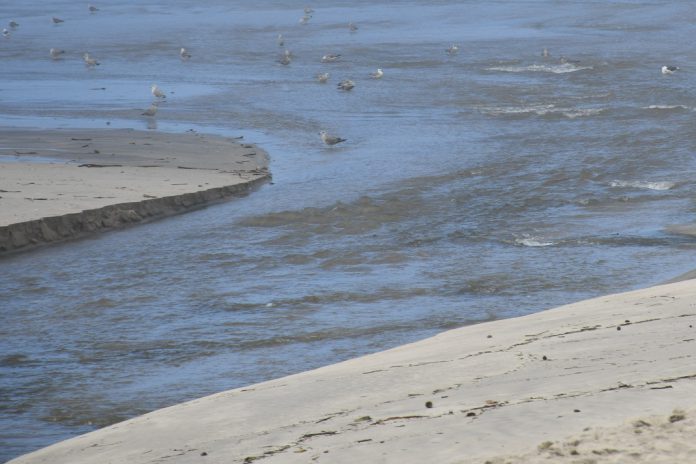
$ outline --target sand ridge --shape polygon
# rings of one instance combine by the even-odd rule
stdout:
[[[696,350],[696,281],[691,280],[632,292],[598,298],[518,318],[489,322],[448,331],[423,341],[311,371],[218,394],[167,408],[84,435],[18,458],[12,463],[98,463],[203,462],[326,463],[381,462],[417,463],[482,462],[497,457],[537,453],[539,444],[556,449],[566,437],[582,434],[586,428],[616,428],[616,449],[624,433],[635,433],[633,428],[620,429],[627,420],[655,415],[668,416],[676,409],[693,409],[696,396],[696,369],[692,360]]]
[[[33,244],[55,241],[118,227],[188,210],[237,194],[261,181],[270,178],[267,154],[258,147],[235,140],[193,132],[174,134],[128,130],[49,130],[0,129],[0,252],[29,247]],[[89,218],[78,216],[89,210]],[[121,208],[113,208],[118,205],[128,205]]]

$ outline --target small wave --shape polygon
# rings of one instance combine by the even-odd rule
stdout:
[[[537,64],[525,66],[498,66],[487,68],[488,71],[510,72],[514,73],[529,72],[542,72],[558,74],[562,74],[575,72],[585,70],[593,69],[593,66],[579,66],[572,63],[563,63],[559,64],[552,64],[548,65],[544,64],[540,65]]]
[[[549,241],[545,241],[539,238],[534,237],[530,236],[526,236],[524,237],[519,237],[514,240],[515,244],[528,247],[545,247],[554,245],[556,243]]]
[[[684,105],[649,105],[651,106],[643,107],[643,109],[656,110],[688,110],[692,109]]]
[[[585,109],[575,109],[566,111],[562,111],[561,114],[566,117],[572,119],[579,117],[583,117],[596,115],[601,113],[605,110],[602,108],[587,108]]]
[[[621,188],[633,188],[655,190],[659,191],[670,190],[676,186],[676,182],[662,181],[655,182],[639,181],[628,181],[617,180],[610,182],[610,187]]]
[[[496,107],[480,108],[480,111],[486,114],[494,116],[503,116],[532,115],[540,116],[555,115],[559,115],[571,119],[596,115],[601,113],[606,110],[603,108],[559,108],[554,105],[536,105],[534,106],[510,107]]]

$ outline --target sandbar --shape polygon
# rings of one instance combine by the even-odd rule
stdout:
[[[244,194],[254,187],[270,179],[268,155],[259,147],[236,140],[191,131],[181,134],[119,129],[37,130],[0,128],[0,253],[29,249],[37,245],[69,239],[183,212],[234,196]]]

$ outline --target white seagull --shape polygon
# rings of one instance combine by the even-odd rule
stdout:
[[[544,48],[541,53],[542,57],[547,58],[551,55],[550,54],[547,48]]]
[[[335,62],[339,60],[341,56],[340,54],[327,54],[322,57],[321,62],[326,63],[331,62]]]
[[[679,70],[680,68],[676,66],[662,66],[661,69],[662,74],[672,74]]]
[[[345,79],[337,84],[338,89],[341,90],[345,91],[349,91],[354,88],[355,85],[353,81],[348,79]]]
[[[3,27],[2,34],[5,38],[9,38],[10,36],[10,31],[8,29],[4,28]]]
[[[83,54],[83,59],[87,67],[93,67],[99,65],[101,63],[94,58],[92,58],[87,52]]]
[[[383,75],[384,74],[382,69],[380,68],[379,67],[376,71],[376,72],[370,74],[370,77],[374,79],[381,79]]]
[[[155,84],[152,84],[151,88],[151,92],[154,97],[157,98],[166,98],[166,94]]]
[[[279,47],[283,47],[284,45],[284,38],[282,34],[278,34],[277,39],[277,43]]]
[[[307,14],[306,14],[302,16],[299,21],[300,24],[306,25],[312,17],[311,15]]]
[[[321,73],[316,76],[319,83],[326,83],[328,80],[330,76],[328,72],[324,72],[326,73]]]
[[[187,60],[191,58],[192,55],[185,49],[187,48],[182,47],[180,50],[179,54],[181,59],[183,60]]]
[[[459,50],[459,46],[455,44],[451,44],[447,49],[446,51],[449,55],[453,55],[457,54]]]
[[[55,60],[59,59],[61,56],[61,55],[65,54],[65,50],[55,48],[51,48],[49,51],[49,53],[52,59]]]
[[[156,114],[158,109],[157,105],[154,103],[152,104],[151,104],[149,108],[145,110],[142,114],[144,116],[150,117],[154,117]]]
[[[347,140],[336,136],[334,136],[329,134],[325,131],[321,130],[319,134],[320,135],[322,140],[326,145],[331,146],[345,141]]]

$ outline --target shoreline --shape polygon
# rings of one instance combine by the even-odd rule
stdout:
[[[224,392],[162,409],[56,444],[9,461],[13,463],[92,463],[201,462],[278,463],[421,462],[526,462],[589,459],[596,463],[629,459],[633,462],[665,462],[696,450],[687,438],[695,431],[696,370],[692,363],[696,338],[696,279],[582,301],[518,318],[493,321],[451,330],[418,342],[290,376]],[[676,443],[673,448],[656,446],[651,431],[660,434],[660,443]],[[635,435],[644,433],[641,446],[635,445]]]
[[[237,196],[242,196],[270,179],[267,154],[258,147],[231,139],[194,132],[170,134],[121,129],[41,130],[0,128],[0,212],[0,257],[51,243],[57,243],[183,213]]]

